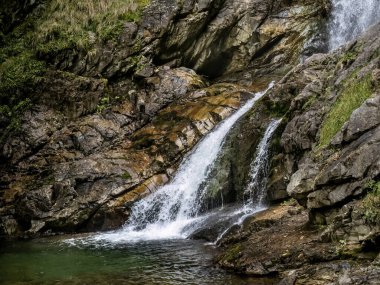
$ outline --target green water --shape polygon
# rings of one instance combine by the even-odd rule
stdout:
[[[213,284],[217,285],[240,284],[272,284],[266,280],[248,279],[228,273],[214,266],[212,260],[215,254],[215,248],[198,241],[183,240],[155,241],[143,242],[113,246],[72,246],[59,239],[41,239],[27,242],[3,242],[0,249],[0,284],[138,284]]]

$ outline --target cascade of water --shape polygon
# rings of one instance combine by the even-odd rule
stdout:
[[[364,32],[366,28],[380,20],[380,0],[332,0],[332,13],[329,25],[329,49],[333,50]]]
[[[262,139],[257,148],[255,159],[251,164],[251,168],[249,180],[245,193],[249,197],[248,204],[253,204],[256,206],[262,206],[265,201],[266,195],[266,189],[268,177],[269,163],[269,153],[270,140],[273,134],[277,128],[281,121],[282,120],[272,120],[268,126],[264,135]]]
[[[275,131],[281,122],[281,119],[277,120],[272,120],[265,131],[264,135],[257,148],[255,158],[250,166],[250,170],[249,181],[245,193],[249,198],[241,209],[235,213],[237,217],[237,221],[234,223],[219,235],[215,242],[216,245],[221,239],[230,229],[233,226],[242,224],[246,218],[257,212],[265,209],[266,189],[268,179],[269,163],[269,148],[271,139]]]
[[[172,181],[149,196],[138,202],[133,206],[131,216],[129,220],[122,230],[115,232],[96,236],[92,239],[114,242],[119,242],[135,240],[164,239],[175,238],[184,238],[202,221],[203,217],[196,217],[202,205],[202,200],[203,194],[201,185],[209,175],[209,171],[212,165],[215,161],[223,145],[224,140],[229,131],[236,122],[240,118],[249,111],[252,107],[273,85],[273,82],[266,91],[258,93],[243,106],[231,116],[225,120],[213,131],[209,134],[197,145],[189,156],[183,160],[175,176]]]

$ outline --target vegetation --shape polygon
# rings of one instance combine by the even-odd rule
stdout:
[[[149,4],[149,0],[101,0],[97,1],[85,0],[80,1],[72,0],[54,0],[49,3],[43,16],[37,22],[36,35],[39,43],[37,47],[40,52],[49,52],[58,49],[72,48],[89,49],[91,45],[101,40],[109,40],[118,36],[121,32],[125,22],[136,22],[140,19],[141,13],[144,7]]]
[[[28,88],[33,86],[40,81],[45,70],[45,63],[36,59],[32,54],[27,52],[23,52],[16,56],[10,57],[5,60],[0,66],[0,96],[2,97],[6,96],[9,97],[13,97],[17,95],[16,93],[21,92]]]
[[[131,174],[130,173],[126,171],[121,177],[126,180],[131,180],[132,178]]]
[[[233,246],[227,250],[225,252],[223,258],[222,256],[223,260],[224,260],[228,262],[232,262],[240,256],[243,249],[242,245],[239,243],[237,243],[237,244]]]
[[[37,84],[41,81],[47,68],[47,57],[54,56],[65,50],[69,50],[75,53],[80,49],[90,53],[100,42],[116,39],[122,31],[125,22],[135,22],[139,20],[143,9],[151,1],[147,0],[101,0],[97,1],[83,0],[52,0],[46,1],[45,6],[41,6],[32,13],[18,26],[9,34],[0,36],[0,121],[4,124],[0,126],[2,130],[7,129],[1,134],[2,139],[12,130],[16,128],[19,124],[18,116],[30,106],[33,100],[31,94]],[[109,103],[104,98],[97,110],[102,111]]]
[[[21,116],[31,105],[31,101],[30,99],[26,99],[18,102],[17,104],[8,106],[9,105],[0,105],[0,117],[4,118],[8,123],[5,127],[0,134],[0,143],[2,143],[9,134],[11,132],[19,128],[21,124]]]
[[[362,105],[362,103],[372,95],[371,76],[370,74],[362,78],[354,80],[347,82],[345,86],[341,92],[338,99],[332,107],[330,111],[327,115],[322,125],[320,136],[319,145],[322,147],[328,145],[332,139],[342,127],[344,124],[350,117],[353,111]]]
[[[23,52],[16,56],[7,58],[0,66],[0,117],[4,124],[0,126],[2,130],[0,136],[0,143],[14,130],[18,129],[21,123],[21,116],[31,105],[32,101],[26,94],[31,89],[42,79],[42,76],[45,71],[45,63],[35,59],[31,53]]]
[[[297,206],[298,204],[297,200],[293,199],[295,198],[291,198],[287,200],[286,200],[281,203],[282,206]]]
[[[97,112],[100,113],[101,113],[109,107],[110,103],[110,97],[106,96],[108,97],[105,97],[101,98],[97,106]]]
[[[380,225],[380,181],[374,182],[376,181],[372,181],[366,186],[369,190],[367,196],[363,199],[364,215],[367,222],[372,224],[376,224]]]
[[[8,92],[18,90],[26,85],[33,85],[43,73],[45,66],[43,59],[45,54],[56,53],[65,49],[91,49],[94,44],[100,41],[116,38],[121,32],[125,22],[130,21],[135,22],[139,20],[143,8],[148,4],[150,0],[103,0],[95,1],[85,0],[81,1],[67,0],[54,0],[48,1],[45,8],[32,14],[10,34],[1,38],[3,44],[0,50],[0,94],[8,96]]]

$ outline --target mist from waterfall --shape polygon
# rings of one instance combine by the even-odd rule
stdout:
[[[363,32],[371,25],[380,21],[380,0],[332,0],[332,7],[331,18],[329,24],[329,50],[334,50],[340,46],[352,40]]]

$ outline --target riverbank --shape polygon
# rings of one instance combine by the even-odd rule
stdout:
[[[217,262],[223,268],[249,276],[275,276],[281,280],[278,284],[359,284],[379,284],[380,276],[380,254],[376,251],[370,249],[369,243],[366,250],[357,245],[344,240],[327,241],[324,237],[325,227],[312,225],[309,223],[307,211],[293,201],[280,205],[272,207],[246,220],[241,228],[234,228],[219,242],[223,252],[217,257]]]

